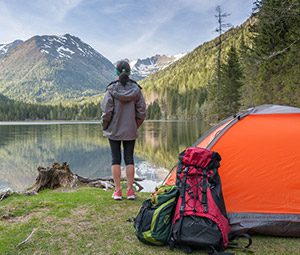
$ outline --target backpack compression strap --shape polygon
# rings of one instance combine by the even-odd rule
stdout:
[[[252,239],[250,235],[246,233],[242,234],[234,235],[231,235],[229,238],[230,243],[229,243],[228,247],[231,248],[238,248],[245,249],[249,248],[252,244]],[[232,241],[237,240],[241,238],[246,238],[248,240],[248,244],[244,247],[240,247],[237,245],[239,244]]]
[[[180,194],[182,201],[182,203],[180,207],[180,217],[179,228],[178,235],[180,238],[181,227],[182,229],[182,224],[184,216],[184,211],[186,202],[185,200],[186,184],[187,176],[189,168],[188,166],[184,168],[183,174],[184,174],[182,182],[182,186],[180,190]],[[180,240],[180,239],[181,238],[177,239]]]
[[[203,206],[203,212],[206,213],[208,212],[207,194],[207,187],[208,189],[207,181],[207,177],[208,173],[206,168],[203,168],[202,170],[202,174],[203,180],[201,184],[202,190],[202,199],[201,203]]]

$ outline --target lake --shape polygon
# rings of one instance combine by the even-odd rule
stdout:
[[[46,167],[51,165],[55,162],[67,162],[73,172],[81,176],[93,178],[111,176],[110,165],[111,167],[111,158],[109,146],[107,139],[102,136],[101,125],[97,122],[0,122],[0,190],[4,190],[9,188],[15,191],[21,191],[33,184],[38,173],[37,170],[38,166]],[[144,188],[144,191],[152,191],[157,185],[161,183],[166,176],[169,170],[176,164],[178,153],[194,143],[206,129],[204,124],[198,121],[146,121],[139,131],[139,137],[136,142],[135,153],[136,176],[146,178],[141,184]]]

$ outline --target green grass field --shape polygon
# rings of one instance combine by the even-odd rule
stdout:
[[[115,201],[111,199],[112,191],[105,191],[93,188],[81,188],[74,191],[44,191],[35,196],[28,196],[14,195],[0,202],[0,254],[10,255],[17,254],[83,254],[150,254],[160,255],[165,254],[184,254],[181,250],[170,251],[168,247],[158,247],[146,245],[138,241],[134,233],[133,223],[126,220],[131,217],[135,217],[143,201],[149,194],[140,192],[136,201]],[[258,236],[254,236],[251,250],[256,254],[300,254],[300,238],[282,238]],[[28,242],[16,248],[16,246],[27,238],[33,230],[35,230]],[[208,254],[196,250],[193,254]],[[234,251],[238,254],[247,254],[240,251]]]

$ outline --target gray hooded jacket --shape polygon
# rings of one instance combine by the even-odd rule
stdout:
[[[103,135],[108,138],[112,140],[135,140],[137,137],[137,130],[143,122],[145,118],[145,113],[146,107],[143,95],[142,95],[140,87],[133,81],[130,80],[124,85],[117,81],[108,86],[105,96],[101,103],[101,107],[103,112],[102,117]]]

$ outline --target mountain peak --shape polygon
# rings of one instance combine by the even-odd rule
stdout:
[[[75,56],[79,56],[89,58],[96,57],[101,58],[105,58],[101,54],[96,51],[89,45],[85,43],[79,38],[75,36],[68,34],[62,35],[49,35],[35,36],[29,40],[35,40],[36,44],[39,49],[41,53],[47,56],[51,59],[71,59]]]
[[[129,61],[130,65],[132,69],[132,77],[137,80],[143,79],[144,78],[154,73],[164,69],[165,68],[173,63],[178,60],[185,55],[187,54],[185,53],[181,53],[183,54],[178,54],[173,56],[162,54],[164,55],[157,54],[151,57],[143,58],[145,59],[140,59]]]

